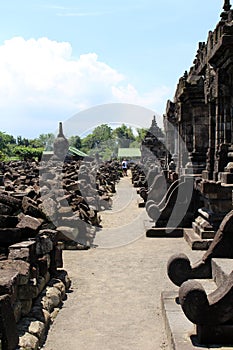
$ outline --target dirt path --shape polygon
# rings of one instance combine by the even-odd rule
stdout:
[[[49,350],[136,350],[149,350],[168,349],[167,341],[161,314],[161,303],[160,296],[162,290],[176,290],[175,286],[170,282],[166,275],[166,262],[173,253],[181,251],[188,254],[193,261],[200,256],[199,252],[192,252],[183,238],[146,238],[143,226],[148,225],[152,226],[143,208],[138,208],[136,200],[136,190],[130,183],[130,179],[123,178],[119,185],[117,195],[114,199],[112,212],[104,212],[102,216],[105,229],[96,234],[96,244],[99,238],[100,244],[99,248],[82,251],[64,251],[64,258],[65,268],[68,272],[72,280],[72,289],[70,293],[50,330],[44,349]],[[103,238],[110,233],[114,239],[113,247],[103,248]],[[127,243],[118,242],[115,238],[117,232],[120,234],[125,233],[127,237]],[[122,203],[126,205],[125,210],[119,210]],[[130,221],[131,225],[126,224]]]

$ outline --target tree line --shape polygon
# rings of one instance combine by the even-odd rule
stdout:
[[[116,157],[118,152],[118,148],[139,147],[146,134],[147,129],[143,128],[138,128],[134,130],[131,127],[124,124],[114,129],[107,124],[101,124],[94,129],[91,133],[83,137],[77,136],[79,135],[69,137],[68,140],[70,146],[74,147],[91,156],[98,152],[101,157],[105,160]],[[40,134],[38,138],[29,139],[19,136],[16,138],[0,130],[0,160],[2,161],[14,159],[25,159],[40,158],[44,150],[45,151],[52,151],[55,135],[51,133],[45,134]]]

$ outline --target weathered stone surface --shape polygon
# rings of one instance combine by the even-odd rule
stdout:
[[[59,226],[58,228],[57,226],[58,236],[58,240],[65,241],[76,240],[78,236],[79,232],[79,230],[78,228],[63,226]]]
[[[56,278],[53,278],[49,281],[48,286],[49,287],[53,287],[58,289],[61,293],[61,299],[64,299],[66,295],[66,288],[64,284],[60,279]]]
[[[15,350],[18,344],[18,337],[14,315],[14,313],[11,305],[11,301],[9,295],[1,295],[0,298],[0,330],[2,345],[2,349]]]
[[[233,215],[233,210],[227,214],[221,224],[214,239],[206,252],[203,256],[201,260],[192,266],[188,257],[184,254],[176,254],[171,257],[168,262],[167,267],[167,272],[169,277],[173,283],[179,286],[184,282],[189,279],[200,278],[211,278],[211,259],[215,257],[222,258],[233,258],[233,242],[232,237]]]
[[[46,290],[46,297],[50,299],[51,299],[53,307],[54,308],[58,306],[61,302],[62,298],[61,296],[61,292],[58,288],[52,287],[47,287]]]
[[[64,284],[66,289],[66,291],[68,291],[71,285],[71,281],[68,275],[67,271],[63,270],[58,270],[57,275],[56,273],[56,278],[61,280]]]
[[[18,273],[15,269],[8,266],[5,268],[1,269],[0,280],[0,295],[2,295],[9,294],[11,301],[12,305],[15,301],[17,296],[18,280]]]
[[[198,281],[192,280],[187,281],[183,283],[179,290],[179,300],[183,310],[186,316],[189,320],[195,324],[202,326],[202,325],[209,326],[207,325],[214,326],[223,325],[227,322],[232,320],[233,314],[232,308],[233,292],[233,273],[231,273],[228,278],[228,282],[222,285],[213,292],[207,296],[206,292],[202,285]]]
[[[17,323],[18,323],[21,318],[22,314],[22,305],[20,301],[19,300],[15,300],[17,301],[13,304],[12,308],[13,307],[14,316],[16,324]]]
[[[9,259],[17,260],[18,259],[26,261],[30,263],[35,262],[36,258],[36,242],[34,241],[25,241],[10,246],[9,249]]]
[[[4,270],[12,271],[14,273],[18,275],[17,280],[17,284],[20,285],[24,285],[28,283],[30,275],[30,264],[24,261],[20,260],[12,260],[8,259],[1,262],[0,263],[0,268],[1,272]]]
[[[25,230],[25,229],[29,230],[30,234],[34,234],[38,232],[41,225],[42,225],[42,221],[38,219],[28,215],[20,215],[19,220],[20,218],[19,224],[18,222],[17,227]]]
[[[28,329],[30,334],[34,335],[39,339],[39,343],[42,344],[45,336],[45,326],[43,322],[36,320],[38,321],[35,321],[31,322]]]
[[[38,207],[36,202],[27,197],[24,197],[22,203],[22,207],[24,214],[37,218],[43,218],[44,216],[42,212]]]
[[[13,208],[14,210],[15,211],[21,207],[21,200],[18,199],[12,196],[1,193],[0,194],[0,203],[1,203]]]
[[[23,300],[28,300],[33,299],[37,297],[39,293],[38,286],[33,282],[30,284],[19,286],[18,287],[18,299]]]
[[[21,304],[21,310],[22,316],[24,316],[28,315],[32,307],[32,299],[30,299],[24,300],[22,299],[20,300]]]
[[[37,280],[38,292],[39,293],[41,293],[43,289],[44,289],[46,285],[46,281],[44,277],[40,276],[39,276]]]
[[[40,232],[40,235],[37,236],[36,241],[36,254],[39,255],[44,255],[50,252],[53,248],[53,242],[50,237],[45,234],[41,234],[41,230]]]
[[[30,317],[32,317],[38,320],[39,321],[44,323],[46,328],[49,326],[50,320],[50,314],[47,310],[40,308],[42,307],[37,306],[33,306],[33,307],[30,312]]]
[[[43,257],[39,258],[38,257],[37,263],[39,270],[39,275],[41,276],[45,276],[48,271],[48,270],[50,266],[50,255],[48,254],[44,255]]]
[[[19,346],[23,349],[33,350],[37,350],[39,347],[39,341],[37,337],[27,332],[26,332],[21,336],[19,338]]]
[[[45,214],[48,219],[55,222],[56,224],[58,217],[58,213],[57,204],[55,200],[51,198],[45,198],[41,204],[39,204],[39,207],[44,214]]]

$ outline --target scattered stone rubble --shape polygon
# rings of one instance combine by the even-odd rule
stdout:
[[[2,350],[25,349],[38,349],[44,342],[48,328],[65,299],[71,283],[67,274],[62,268],[62,249],[88,249],[91,245],[92,232],[89,227],[100,226],[101,219],[98,213],[111,205],[111,197],[115,190],[115,185],[121,176],[119,163],[113,162],[97,165],[93,162],[70,161],[66,163],[53,159],[46,162],[26,161],[1,163],[0,170],[1,174],[0,199],[0,335]]]

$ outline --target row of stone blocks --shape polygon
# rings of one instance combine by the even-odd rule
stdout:
[[[70,281],[66,272],[62,269],[62,247],[53,242],[50,236],[44,233],[34,240],[17,243],[9,247],[9,252],[8,259],[0,261],[0,328],[1,350],[26,349],[38,349],[44,341],[49,324],[56,314],[56,308],[60,306],[66,295],[66,291],[70,288]]]

